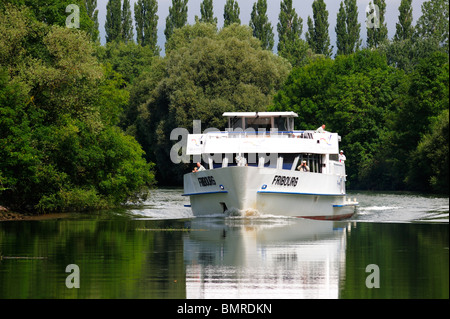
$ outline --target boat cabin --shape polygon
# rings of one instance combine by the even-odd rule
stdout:
[[[250,166],[272,168],[288,170],[296,170],[302,161],[306,161],[311,173],[345,174],[344,163],[338,162],[339,144],[340,138],[337,133],[326,132],[320,133],[311,130],[299,131],[294,130],[294,119],[299,116],[294,112],[226,112],[222,115],[228,118],[228,129],[224,132],[210,132],[203,134],[192,134],[188,135],[187,155],[194,155],[194,162],[202,160],[207,168],[213,169],[231,166]]]
[[[280,132],[289,131],[294,131],[294,118],[299,116],[294,112],[226,112],[222,115],[228,118],[228,128],[235,130],[243,129],[242,130],[254,129],[256,132],[264,130],[268,132],[276,130]]]

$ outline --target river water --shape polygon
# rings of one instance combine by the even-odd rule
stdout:
[[[142,205],[112,211],[73,215],[65,218],[35,221],[9,221],[0,223],[0,298],[137,298],[160,299],[236,299],[367,298],[449,298],[449,197],[404,193],[374,193],[366,192],[350,193],[360,201],[359,212],[352,219],[340,222],[317,221],[271,216],[232,217],[216,216],[194,219],[180,188],[153,190],[149,200]]]

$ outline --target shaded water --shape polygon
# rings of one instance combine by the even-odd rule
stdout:
[[[194,219],[180,189],[163,189],[154,191],[150,200],[141,206],[56,220],[0,222],[0,298],[189,298],[363,298],[449,298],[449,250],[448,225],[449,197],[422,196],[417,194],[372,193],[354,193],[361,204],[358,214],[350,220],[342,222],[315,221],[271,216],[255,216],[248,218],[216,216]],[[79,265],[80,288],[67,289],[66,280],[70,274],[64,271],[69,264]],[[379,288],[368,288],[366,282],[371,273],[366,271],[366,266],[373,264],[379,267]]]

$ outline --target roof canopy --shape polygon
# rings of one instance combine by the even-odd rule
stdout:
[[[292,112],[227,112],[223,113],[224,118],[225,117],[298,117],[297,113],[290,111]]]

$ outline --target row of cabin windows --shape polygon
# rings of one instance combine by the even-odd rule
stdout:
[[[243,129],[247,129],[251,128],[258,132],[258,130],[266,130],[268,133],[272,128],[276,129],[280,132],[287,131],[294,131],[294,118],[277,117],[273,118],[265,117],[248,117],[250,118],[241,117],[229,118],[229,127],[235,130],[239,128]]]
[[[222,163],[213,163],[213,168],[219,168],[227,166],[232,166],[245,165],[257,167],[276,168],[278,167],[287,170],[296,170],[299,165],[305,160],[310,170],[310,172],[321,173],[324,167],[324,156],[320,154],[279,154],[278,157],[268,155],[266,156],[259,156],[259,154],[249,153],[251,154],[245,153],[240,156],[245,158],[245,161],[238,162],[238,154],[226,154],[226,155]],[[336,156],[336,161],[338,156],[333,154],[329,156],[332,160],[332,156]],[[282,160],[278,159],[282,157]]]

